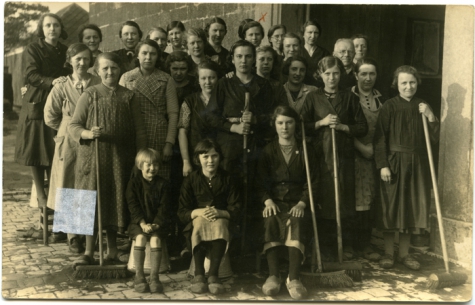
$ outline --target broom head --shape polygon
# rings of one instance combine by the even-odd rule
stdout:
[[[452,273],[443,272],[445,273],[440,273],[436,274],[434,273],[429,276],[427,284],[427,288],[428,288],[433,291],[439,289],[447,287],[462,285],[466,282],[468,277],[466,274],[460,273],[456,273],[450,272]]]
[[[344,271],[353,281],[360,282],[362,281],[362,267],[361,263],[357,262],[344,262],[340,263],[336,262],[324,262],[323,264],[323,268],[324,272]]]
[[[128,277],[127,265],[108,265],[104,266],[96,265],[80,265],[76,266],[73,275],[74,279],[117,279],[124,278]]]
[[[354,286],[353,280],[343,271],[335,271],[337,272],[322,273],[300,272],[301,279],[303,283],[305,283],[307,287],[320,287],[343,288],[348,288]]]

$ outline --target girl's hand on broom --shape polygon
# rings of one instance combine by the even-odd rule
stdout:
[[[280,210],[278,206],[274,203],[272,199],[269,199],[265,201],[265,207],[263,211],[263,217],[265,218],[269,217],[273,215],[277,215],[278,212],[280,212]]]
[[[303,202],[301,200],[298,204],[291,208],[291,209],[288,213],[292,215],[290,216],[297,217],[303,217],[304,215],[304,210],[306,206],[307,205]]]

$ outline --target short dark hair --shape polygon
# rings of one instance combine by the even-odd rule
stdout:
[[[230,56],[234,56],[234,51],[235,53],[236,48],[241,47],[249,47],[253,50],[252,51],[255,59],[256,57],[256,47],[250,42],[246,40],[241,39],[241,40],[236,41],[232,46],[230,50]]]
[[[194,148],[193,159],[194,164],[200,166],[201,168],[201,164],[199,160],[199,155],[204,154],[208,152],[213,149],[219,154],[219,156],[221,161],[223,155],[219,145],[213,140],[209,138],[206,138],[197,143],[196,147]]]
[[[302,45],[302,40],[301,36],[297,34],[292,32],[290,32],[286,33],[283,37],[283,40],[287,39],[285,38],[289,38],[298,39],[299,41],[299,45]]]
[[[84,35],[83,32],[87,29],[93,30],[97,32],[100,39],[100,42],[102,42],[102,33],[100,29],[97,25],[93,24],[84,24],[86,25],[82,25],[79,29],[78,36],[79,42],[83,42]]]
[[[43,31],[43,27],[44,19],[47,17],[51,17],[57,20],[59,23],[61,27],[61,31],[60,38],[64,39],[64,40],[68,38],[68,35],[66,31],[65,30],[62,20],[58,15],[51,13],[46,13],[41,15],[39,21],[38,20],[37,32],[37,36],[40,38],[45,38],[44,32]]]
[[[167,35],[168,35],[170,31],[174,28],[178,28],[183,32],[187,31],[186,30],[184,24],[180,21],[171,21],[167,26]]]
[[[362,66],[366,64],[367,65],[373,65],[375,68],[377,72],[378,70],[378,65],[375,59],[369,57],[365,57],[357,62],[354,67],[354,72],[357,74]]]
[[[244,39],[243,36],[243,29],[244,25],[252,21],[255,21],[252,19],[249,18],[245,19],[241,21],[239,26],[238,29],[238,36],[240,39]]]
[[[278,24],[274,25],[270,28],[269,28],[267,36],[269,42],[272,47],[272,45],[271,38],[275,31],[279,29],[283,29],[285,33],[284,34],[287,32],[287,29],[285,25],[281,24]]]
[[[241,35],[242,35],[241,39],[245,39],[246,33],[250,28],[257,27],[260,29],[262,36],[263,39],[265,35],[265,34],[263,26],[258,22],[256,21],[250,21],[243,25]]]
[[[215,62],[210,60],[208,61],[203,61],[198,64],[198,72],[199,74],[199,70],[204,69],[212,70],[213,71],[218,75],[219,75],[220,71],[219,72],[220,68],[219,65]]]
[[[88,47],[88,46],[82,43],[73,43],[73,44],[69,46],[66,52],[66,56],[65,67],[73,68],[72,67],[71,62],[71,58],[80,53],[84,51],[89,50],[90,58],[92,64],[93,56],[92,52]]]
[[[421,78],[419,73],[415,67],[407,65],[403,65],[403,66],[398,67],[395,71],[393,75],[393,82],[392,80],[391,88],[398,90],[398,77],[400,73],[403,73],[412,74],[416,79],[419,86],[421,83]]]
[[[297,56],[290,57],[285,60],[282,69],[282,74],[285,75],[289,76],[289,70],[291,65],[294,61],[298,61],[303,63],[308,71],[308,64],[307,60],[303,57],[299,55],[295,55]]]
[[[150,38],[150,34],[156,31],[158,31],[164,33],[168,38],[168,34],[163,28],[159,27],[152,27],[149,31],[146,38],[148,39]]]
[[[167,69],[170,70],[171,64],[174,62],[186,62],[189,71],[192,66],[191,60],[189,56],[186,52],[182,51],[173,51],[175,52],[171,52],[167,58],[165,64]]]
[[[266,46],[260,46],[256,48],[256,63],[257,61],[257,54],[260,53],[269,52],[272,54],[273,62],[272,69],[270,73],[271,78],[278,79],[280,78],[279,64],[278,60],[278,56],[277,52],[273,49],[273,47],[269,45],[264,45]]]
[[[350,38],[352,41],[359,38],[364,39],[366,43],[366,46],[369,50],[369,37],[363,34],[356,34],[354,35]]]
[[[102,52],[104,53],[100,53],[96,58],[94,65],[94,70],[96,70],[97,71],[99,64],[100,59],[105,59],[110,60],[117,64],[120,68],[122,64],[120,57],[118,54],[111,52]]]
[[[338,57],[334,56],[326,56],[319,61],[318,66],[318,71],[319,77],[321,77],[320,75],[326,71],[326,70],[335,67],[333,66],[338,66],[339,69],[342,76],[346,72],[342,62]]]
[[[290,117],[294,119],[296,124],[296,132],[295,137],[300,130],[300,118],[298,113],[291,107],[287,105],[280,105],[275,108],[275,109],[272,115],[272,118],[271,123],[274,128],[275,126],[275,122],[278,116],[280,115]]]
[[[161,64],[160,60],[162,52],[157,42],[148,38],[147,38],[144,40],[139,42],[136,47],[135,50],[135,55],[138,57],[139,52],[141,47],[145,45],[151,46],[152,47],[156,49],[158,57],[157,56],[157,60],[155,64],[155,66],[158,70],[160,68]]]
[[[125,26],[130,26],[134,27],[138,30],[139,38],[140,39],[142,39],[143,33],[140,28],[138,24],[135,22],[130,20],[125,22],[121,25],[121,27],[119,31],[119,37],[122,38],[122,31]]]
[[[226,34],[227,32],[227,26],[224,20],[220,18],[215,16],[207,23],[206,23],[204,31],[205,31],[206,37],[209,37],[209,30],[212,24],[217,23],[223,25],[225,29]]]
[[[135,160],[135,164],[137,168],[141,170],[144,162],[151,163],[161,163],[161,156],[160,152],[151,148],[147,148],[145,149],[141,149],[137,154]]]
[[[306,21],[302,26],[301,28],[302,34],[305,33],[306,27],[309,26],[316,26],[319,32],[319,36],[321,36],[322,32],[322,30],[321,26],[318,22],[317,20],[313,19]]]

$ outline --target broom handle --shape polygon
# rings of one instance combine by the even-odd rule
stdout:
[[[247,151],[248,137],[245,133],[243,136],[243,173],[244,175],[243,180],[244,192],[243,221],[242,227],[241,248],[241,256],[245,255],[244,254],[245,242],[245,237],[247,226],[247,216],[248,194],[248,158]],[[250,99],[250,93],[245,91],[245,100],[244,111],[248,111],[249,107]]]
[[[302,138],[303,146],[304,158],[309,195],[310,206],[312,219],[315,243],[315,248],[317,259],[317,272],[322,272],[323,270],[322,266],[320,249],[319,242],[317,226],[313,196],[311,179],[310,172],[308,157],[306,142],[305,129],[303,118],[301,117]]]
[[[333,159],[334,177],[335,199],[336,214],[337,230],[338,254],[339,262],[342,263],[343,261],[343,251],[342,236],[342,232],[340,214],[340,204],[338,170],[337,157],[336,138],[335,129],[331,128],[332,140]]]
[[[431,175],[434,193],[437,216],[440,233],[442,250],[446,272],[449,273],[449,267],[447,250],[444,231],[442,215],[441,211],[438,187],[436,174],[434,166],[433,156],[432,151],[429,134],[427,123],[427,119],[425,115],[421,114],[422,116],[423,126],[428,155]]]
[[[99,246],[100,264],[102,267],[104,262],[103,253],[103,244],[102,227],[101,204],[100,180],[99,159],[99,138],[95,138],[95,150],[96,164],[97,196],[98,226],[99,242]],[[95,125],[98,126],[99,124],[99,120],[98,116],[99,114],[98,107],[98,103],[97,92],[93,92],[93,99],[95,115]]]

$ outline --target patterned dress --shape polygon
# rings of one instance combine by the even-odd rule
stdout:
[[[44,110],[44,116],[45,124],[58,132],[54,139],[56,143],[51,172],[51,177],[49,183],[49,191],[47,204],[49,208],[54,209],[55,207],[56,192],[57,188],[74,188],[75,180],[75,167],[78,144],[72,139],[67,131],[67,127],[74,113],[76,106],[78,100],[83,91],[87,88],[101,83],[101,78],[91,75],[89,80],[82,83],[77,81],[75,82],[70,75],[65,83],[59,83],[54,86],[48,97]]]
[[[137,150],[146,147],[146,135],[140,111],[140,107],[135,101],[133,92],[119,85],[113,90],[101,84],[87,88],[78,100],[75,112],[69,126],[69,132],[74,141],[79,143],[77,158],[76,176],[75,189],[97,190],[96,166],[99,166],[101,190],[102,222],[104,227],[108,226],[123,232],[128,224],[128,209],[125,197],[125,193],[132,169],[134,165],[134,161]],[[98,126],[102,126],[102,134],[99,140],[99,152],[100,162],[96,161],[95,148],[95,141],[81,139],[81,133],[96,126],[96,119],[93,98],[93,92],[97,92],[98,102],[99,121]]]
[[[122,75],[119,84],[134,92],[135,103],[139,104],[144,123],[146,130],[148,147],[156,150],[162,153],[165,143],[175,144],[177,133],[177,125],[179,108],[177,100],[176,89],[169,75],[157,69],[156,68],[150,76],[144,77],[139,68],[137,68]],[[170,162],[162,162],[159,167],[158,175],[170,182]]]

